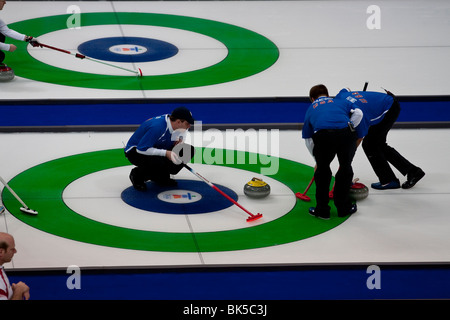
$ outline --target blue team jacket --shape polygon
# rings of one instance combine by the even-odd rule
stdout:
[[[302,137],[305,139],[311,138],[314,133],[322,129],[342,129],[348,126],[350,119],[350,110],[355,107],[351,103],[344,99],[339,99],[339,100],[327,97],[320,97],[311,104],[306,111],[304,123],[302,131]]]
[[[363,111],[363,118],[357,129],[358,137],[361,138],[367,135],[370,126],[375,125],[382,121],[386,113],[391,107],[394,101],[393,97],[384,93],[367,91],[349,91],[346,89],[342,89],[335,98],[336,99],[348,101],[355,105]]]
[[[144,152],[148,149],[151,148],[163,149],[168,150],[173,146],[173,142],[171,138],[172,133],[167,124],[167,119],[168,115],[162,115],[157,117],[151,118],[142,123],[139,127],[134,133],[129,140],[125,148],[125,152],[130,151],[134,146],[138,150]]]

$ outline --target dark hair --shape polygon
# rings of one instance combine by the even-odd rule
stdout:
[[[323,96],[324,94],[326,97],[330,97],[329,96],[328,90],[326,86],[322,84],[321,84],[313,86],[310,90],[309,95],[309,96],[312,101],[316,100],[319,96]]]

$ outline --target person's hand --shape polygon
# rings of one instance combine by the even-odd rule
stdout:
[[[183,143],[183,140],[179,138],[179,139],[174,142],[174,146],[179,145],[177,144]]]
[[[351,115],[350,120],[354,127],[355,128],[359,125],[363,117],[363,113],[361,109],[357,108],[350,110]]]
[[[33,36],[26,36],[25,39],[25,41],[30,43],[33,47],[37,47],[40,46],[39,42],[38,42],[37,38],[31,37]]]
[[[23,299],[27,300],[30,298],[29,287],[24,283],[20,281],[17,284],[13,283],[11,287],[13,291],[13,294],[12,299],[15,300],[23,300]]]
[[[169,150],[167,150],[166,153],[166,157],[170,160],[175,164],[178,165],[182,163],[182,160],[180,158],[176,153]]]
[[[13,44],[10,44],[10,47],[9,52],[14,52],[17,48],[17,46]]]

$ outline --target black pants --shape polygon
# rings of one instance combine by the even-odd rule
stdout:
[[[330,212],[329,197],[330,186],[332,175],[330,165],[336,155],[339,162],[339,168],[335,178],[334,197],[334,201],[339,216],[343,216],[347,215],[351,208],[352,202],[349,196],[349,190],[352,182],[353,176],[352,162],[356,151],[356,133],[352,131],[348,128],[337,130],[320,130],[313,135],[314,147],[313,153],[315,158],[317,167],[314,175],[316,188],[316,201],[317,203],[315,211],[322,216],[329,217]]]
[[[3,63],[5,57],[5,53],[4,52],[0,50],[0,63]],[[4,35],[1,32],[0,35],[0,42],[3,42],[4,43],[6,39]]]
[[[406,175],[409,171],[415,167],[396,150],[387,144],[387,137],[388,133],[397,119],[400,113],[400,104],[394,96],[394,101],[392,106],[387,112],[381,122],[375,125],[370,127],[368,133],[364,139],[362,145],[364,151],[371,165],[381,184],[386,184],[397,179],[392,169],[389,164],[390,163],[398,170],[400,171],[402,175]]]
[[[136,166],[133,170],[134,177],[143,182],[150,180],[157,182],[165,181],[169,179],[171,174],[174,175],[178,173],[183,167],[182,163],[178,165],[175,164],[165,156],[154,156],[144,155],[137,152],[135,147],[128,152],[124,154],[131,163]],[[190,157],[192,158],[195,152],[195,148],[189,145],[185,145],[191,149]],[[182,153],[178,156],[183,157]]]

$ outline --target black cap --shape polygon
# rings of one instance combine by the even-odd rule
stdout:
[[[178,107],[173,110],[171,116],[177,119],[189,121],[187,122],[194,125],[194,118],[192,117],[192,113],[185,107],[181,106],[183,107]]]

